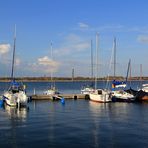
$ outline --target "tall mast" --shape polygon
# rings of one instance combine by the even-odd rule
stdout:
[[[116,76],[116,38],[114,36],[114,46],[113,44],[114,50],[114,80]]]
[[[142,87],[142,81],[143,73],[142,70],[143,72],[142,68],[142,64],[140,64],[140,87]]]
[[[14,69],[15,59],[15,55],[16,41],[16,25],[15,25],[14,38],[14,44],[13,49],[13,53],[12,66],[11,76],[11,80],[15,79],[14,78]]]
[[[140,64],[140,81],[142,81],[142,74],[143,76],[142,71],[142,64]]]
[[[130,88],[131,86],[132,74],[132,66],[130,61]]]
[[[53,59],[52,60],[53,56],[52,58],[53,54],[53,53],[52,49],[53,51],[52,46],[52,42],[50,43],[51,55],[51,63]],[[53,78],[52,67],[51,70],[51,82],[53,82]]]
[[[96,34],[96,71],[95,84],[95,89],[97,89],[97,85],[98,73],[98,31]]]
[[[72,68],[72,81],[74,81],[74,68]]]
[[[131,63],[131,59],[129,59],[127,72],[126,78],[126,82],[127,84],[128,76],[129,72]]]
[[[93,81],[93,74],[94,76],[93,71],[93,44],[91,39],[91,78]]]

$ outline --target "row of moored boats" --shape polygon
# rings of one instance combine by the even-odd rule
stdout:
[[[111,91],[106,89],[95,89],[92,87],[88,86],[84,87],[81,89],[81,93],[89,96],[90,100],[98,102],[129,102],[135,102],[144,101],[148,101],[148,84],[144,84],[142,85],[142,89],[136,90],[131,89],[131,88],[127,90],[126,88],[126,84],[122,82],[118,84],[113,83],[115,82],[114,80],[112,85],[113,87]]]

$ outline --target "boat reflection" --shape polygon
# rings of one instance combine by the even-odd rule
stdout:
[[[101,103],[90,101],[89,102],[89,109],[91,114],[93,126],[92,135],[94,146],[96,148],[100,147],[101,136],[102,122],[105,122],[103,121],[105,117],[107,121],[108,119],[108,107],[109,103]]]
[[[105,113],[109,113],[108,112],[110,105],[110,103],[101,103],[90,101],[89,102],[89,108],[92,114],[97,114],[95,115],[99,116]]]
[[[110,121],[117,120],[119,122],[124,122],[128,119],[128,115],[133,105],[134,104],[125,103],[121,102],[113,103],[109,103],[103,104],[105,103],[101,103],[91,102],[90,100],[89,104],[89,108],[94,119],[96,120],[96,117],[100,117],[100,121],[101,123],[101,118],[108,120],[106,121]],[[131,108],[129,108],[129,104],[131,107]]]
[[[13,118],[18,119],[24,121],[26,120],[27,114],[29,110],[29,107],[23,107],[19,108],[10,106],[5,104],[4,107],[5,110],[8,114],[11,119]]]

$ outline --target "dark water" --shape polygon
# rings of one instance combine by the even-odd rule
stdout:
[[[89,85],[93,82],[56,82],[55,85],[57,87],[61,94],[62,93],[80,93],[80,91],[82,87],[82,86],[87,85]],[[26,85],[27,89],[28,96],[29,95],[30,95],[34,93],[35,92],[37,94],[43,94],[44,91],[47,90],[48,87],[50,87],[51,83],[47,82],[29,82],[27,83],[28,82],[24,83]],[[128,89],[130,86],[134,89],[138,89],[141,85],[142,83],[138,81],[134,81],[130,84],[129,82]],[[0,94],[1,94],[6,90],[8,89],[9,85],[9,83],[4,83],[0,82]],[[101,81],[100,82],[99,81],[97,85],[98,87],[99,88],[106,88],[106,81]],[[108,86],[109,90],[111,87],[111,83],[110,82]],[[148,83],[147,80],[146,82],[142,82],[144,83]]]
[[[60,102],[44,101],[33,101],[29,103],[28,108],[23,108],[19,110],[18,109],[7,106],[4,108],[0,108],[0,148],[6,147],[11,148],[21,147],[22,148],[35,147],[72,148],[83,147],[87,148],[110,147],[124,147],[122,148],[129,147],[148,147],[148,103],[110,103],[104,104],[92,102],[88,100],[67,100],[64,106]],[[68,84],[61,83],[57,86],[64,92],[79,91],[78,88],[81,87],[81,83],[73,84]],[[42,92],[46,87],[45,83],[31,83],[27,86],[33,90],[35,86],[37,91]],[[76,86],[74,90],[70,88]],[[61,86],[65,86],[64,88]],[[3,91],[1,88],[1,92]]]

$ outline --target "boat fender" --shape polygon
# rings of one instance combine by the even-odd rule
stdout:
[[[61,103],[64,104],[65,104],[65,99],[63,98],[61,98]]]
[[[4,104],[4,100],[0,100],[0,106],[1,108]]]

